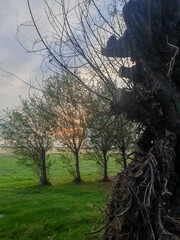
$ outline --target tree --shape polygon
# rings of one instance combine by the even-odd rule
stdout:
[[[130,156],[130,150],[134,149],[133,145],[134,143],[134,130],[131,123],[123,118],[123,116],[119,115],[116,116],[110,112],[109,106],[104,102],[100,101],[98,97],[91,94],[89,95],[92,96],[88,99],[88,103],[86,106],[91,113],[91,114],[88,120],[87,146],[91,149],[93,149],[95,153],[95,158],[97,162],[100,166],[103,172],[104,178],[103,176],[103,181],[108,181],[107,167],[108,159],[108,154],[111,150],[113,152],[118,150],[118,155],[117,160],[121,165],[121,159],[119,156],[119,152],[122,157],[123,161],[123,167],[126,169],[127,165],[126,161],[128,156]],[[101,84],[98,84],[98,92],[102,95],[109,97],[110,93],[105,85]]]
[[[138,125],[137,123],[133,123],[124,118],[123,115],[117,115],[115,119],[114,130],[114,144],[116,148],[117,151],[118,149],[118,154],[119,156],[119,153],[122,158],[123,162],[123,167],[126,171],[128,165],[127,160],[132,158],[134,154],[136,146],[136,136],[138,135],[137,131]],[[118,161],[121,165],[121,159]]]
[[[122,36],[115,29],[116,23],[119,27],[119,31],[123,32],[123,28],[121,14],[117,19],[118,8],[121,9],[121,4],[117,5],[115,10],[111,3],[106,12],[108,15],[108,20],[104,17],[95,1],[85,1],[81,0],[69,1],[54,1],[58,9],[58,12],[53,8],[52,1],[44,1],[46,12],[47,21],[51,30],[48,30],[49,34],[45,36],[38,25],[33,14],[29,0],[27,0],[28,5],[33,24],[38,34],[39,40],[33,42],[32,49],[28,49],[28,52],[39,52],[42,54],[44,48],[45,52],[44,62],[50,66],[51,71],[56,71],[59,69],[72,76],[70,81],[75,82],[75,81],[107,103],[110,104],[112,96],[116,90],[116,80],[123,78],[119,74],[119,69],[126,64],[127,61],[120,61],[115,59],[111,60],[106,57],[103,57],[101,53],[101,47],[104,45],[107,38],[111,34],[115,34],[118,36]],[[106,96],[100,93],[97,86],[99,81],[100,81],[105,85],[109,92],[109,96]],[[131,85],[124,77],[123,80],[129,88]],[[21,43],[26,43],[22,39]],[[39,47],[40,42],[43,46]]]
[[[104,175],[103,181],[108,181],[107,168],[108,153],[111,152],[115,154],[116,161],[126,170],[128,165],[127,160],[132,160],[135,150],[135,144],[137,132],[137,128],[136,124],[126,120],[122,115],[113,116],[111,112],[99,112],[94,110],[94,116],[93,114],[88,123],[89,129],[87,136],[89,147],[93,149],[98,157],[98,163],[101,167],[103,169]],[[96,104],[96,108],[100,109],[100,107]]]
[[[179,120],[180,116],[179,105],[180,98],[178,77],[179,69],[179,1],[173,0],[140,0],[118,1],[124,2],[123,15],[127,29],[120,35],[119,22],[115,20],[114,29],[111,21],[107,21],[93,0],[89,1],[78,1],[77,8],[78,9],[80,26],[73,24],[68,16],[72,13],[63,0],[58,3],[62,10],[61,14],[53,14],[52,8],[48,8],[54,26],[57,34],[55,39],[57,44],[61,45],[60,57],[54,44],[47,43],[47,38],[43,37],[38,28],[29,5],[30,10],[34,25],[43,44],[54,62],[65,69],[73,75],[72,69],[85,66],[86,71],[93,74],[106,84],[113,96],[112,106],[111,108],[114,113],[122,113],[129,119],[143,123],[144,132],[139,143],[140,151],[135,154],[134,164],[128,167],[127,171],[121,174],[114,189],[107,213],[107,220],[103,239],[109,240],[114,239],[178,239],[179,231],[178,219],[180,215],[178,211],[180,186],[179,173]],[[128,88],[117,89],[113,76],[121,77],[127,84]],[[105,30],[104,26],[109,26],[105,32],[111,35],[106,48],[100,40],[105,39],[105,35],[102,36],[98,29]],[[98,27],[95,22],[95,18],[92,14],[93,7],[103,21]],[[112,14],[120,18],[116,6]],[[66,54],[67,48],[61,46],[68,46],[68,50],[73,50],[74,54]],[[100,58],[100,49],[102,45],[102,55],[107,56],[107,62],[104,57]],[[108,102],[112,100],[101,95],[101,98]],[[63,21],[58,21],[58,16],[63,16]],[[129,62],[129,66],[125,66],[122,62]],[[89,91],[95,92],[91,84]],[[72,65],[72,58],[77,60]],[[76,78],[83,85],[82,79]],[[76,28],[79,34],[75,34]],[[96,29],[91,27],[96,25]],[[114,70],[109,71],[109,67]]]
[[[56,132],[56,139],[60,141],[64,145],[72,152],[75,157],[75,163],[76,175],[74,181],[79,183],[82,181],[80,172],[79,161],[79,154],[84,143],[86,132],[86,122],[88,114],[85,109],[81,103],[83,98],[84,98],[85,92],[79,84],[72,80],[72,77],[68,74],[62,73],[62,75],[56,74],[52,77],[48,79],[44,87],[44,95],[49,105],[48,110],[53,118],[55,122],[55,127],[54,131]]]
[[[89,129],[87,136],[88,145],[91,150],[93,150],[97,157],[96,159],[98,164],[101,168],[103,172],[103,180],[101,181],[109,181],[108,176],[108,169],[107,165],[108,161],[108,154],[113,147],[114,141],[114,130],[115,130],[112,117],[109,113],[109,115],[102,114],[104,113],[95,112],[91,117],[89,120],[88,127],[88,131]]]
[[[50,182],[48,181],[47,172],[53,162],[49,161],[46,152],[51,149],[53,142],[52,134],[52,130],[48,122],[52,120],[49,115],[44,112],[45,104],[40,98],[38,101],[37,97],[32,97],[31,100],[21,100],[21,105],[10,110],[4,111],[4,116],[2,120],[2,136],[5,141],[13,151],[19,158],[19,163],[32,169],[39,179],[42,185],[50,185]]]
[[[117,39],[113,36],[107,41],[107,48],[102,49],[102,54],[110,57],[130,57],[137,64],[129,68],[123,69],[122,74],[129,74],[130,80],[133,84],[133,88],[130,92],[125,89],[119,89],[115,95],[112,104],[113,111],[117,113],[124,113],[128,119],[137,120],[143,124],[145,130],[139,143],[140,151],[136,153],[133,165],[128,168],[126,174],[122,173],[119,177],[112,195],[112,199],[108,207],[107,216],[107,223],[103,238],[107,240],[113,239],[161,239],[165,240],[170,239],[179,239],[180,234],[179,217],[179,191],[180,187],[179,182],[179,149],[180,104],[180,97],[178,77],[178,73],[179,67],[178,63],[179,59],[178,51],[179,47],[179,14],[180,4],[176,1],[158,1],[154,0],[148,1],[130,1],[123,7],[123,13],[127,28],[122,38]]]
[[[89,117],[87,121],[87,128],[88,126],[86,141],[86,147],[92,152],[93,150],[93,154],[88,154],[93,156],[97,163],[100,167],[101,172],[103,173],[103,177],[102,181],[109,181],[108,174],[108,154],[113,147],[114,142],[114,128],[113,121],[114,119],[109,110],[109,106],[104,102],[100,101],[99,97],[91,93],[89,93],[85,103],[85,107],[89,113]],[[107,97],[108,98],[110,94],[110,93],[105,85],[101,83],[97,83],[98,93]]]

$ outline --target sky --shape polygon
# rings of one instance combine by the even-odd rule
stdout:
[[[4,109],[14,107],[12,106],[17,106],[20,101],[19,95],[23,98],[28,98],[29,91],[29,86],[25,84],[11,74],[5,73],[2,69],[6,71],[14,74],[20,78],[24,81],[32,85],[36,85],[36,78],[41,83],[41,71],[40,66],[42,62],[42,57],[32,53],[28,53],[19,43],[17,37],[17,33],[18,27],[22,24],[30,21],[31,19],[28,8],[27,0],[1,0],[0,17],[0,112]],[[45,15],[43,0],[30,0],[31,7],[36,20],[38,20],[38,24],[44,24],[41,30],[48,29],[48,24],[44,22],[48,19],[43,20]],[[36,31],[31,28],[24,27],[20,29],[19,36],[22,41],[30,36],[32,39],[37,39],[37,35]],[[30,42],[26,41],[24,45],[33,46]],[[74,0],[70,0],[71,2]]]
[[[43,58],[36,54],[32,53],[28,53],[19,43],[17,39],[17,30],[20,25],[31,20],[30,14],[28,9],[27,0],[1,0],[0,17],[0,110],[12,107],[18,105],[19,101],[19,95],[23,98],[27,98],[29,91],[28,92],[29,87],[11,74],[5,73],[2,69],[8,72],[15,74],[26,82],[35,85],[36,83],[36,78],[40,82],[41,71],[40,66]],[[49,25],[43,23],[44,18],[43,17],[45,12],[44,9],[44,5],[42,0],[30,0],[33,12],[37,21],[42,23],[47,30]],[[27,28],[22,28],[19,34],[20,40],[25,39],[29,36],[34,39],[37,39],[37,33],[31,28],[25,27]],[[105,3],[111,2],[117,0],[106,0]],[[104,0],[98,0],[98,2],[104,2]],[[74,0],[70,0],[71,3]],[[26,40],[25,44],[28,43]]]
[[[40,70],[39,68],[41,61],[41,57],[36,55],[32,53],[27,53],[19,44],[16,36],[18,27],[21,24],[30,20],[30,16],[28,11],[27,4],[26,0],[1,0],[0,17],[0,68],[12,73],[18,76],[27,82],[33,81],[34,78],[38,75]],[[23,96],[22,97],[27,99],[29,87],[16,78],[11,75],[4,72],[0,69],[0,111],[3,109],[10,108],[19,103],[19,96]],[[37,1],[33,5],[33,9],[36,9],[37,16],[43,9],[42,6],[41,1]]]

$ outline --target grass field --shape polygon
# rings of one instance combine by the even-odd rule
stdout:
[[[44,239],[61,240],[80,240],[91,239],[95,240],[99,239],[98,235],[85,236],[85,233],[93,230],[93,229],[102,218],[100,210],[96,206],[100,208],[104,208],[106,202],[107,196],[110,192],[113,184],[112,182],[108,183],[98,182],[101,177],[98,173],[98,169],[95,162],[87,159],[80,162],[82,176],[84,183],[79,185],[72,183],[72,177],[68,173],[62,162],[57,160],[50,170],[50,180],[53,186],[42,187],[38,186],[39,182],[35,178],[31,170],[21,167],[16,163],[16,159],[10,154],[0,154],[0,240],[40,240]],[[110,158],[109,176],[115,176],[119,168]]]

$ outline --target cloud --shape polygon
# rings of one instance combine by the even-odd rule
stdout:
[[[17,26],[25,22],[31,21],[30,15],[28,9],[26,0],[1,0],[0,17],[0,67],[4,69],[17,75],[27,82],[34,76],[39,76],[40,74],[39,66],[40,66],[42,59],[40,56],[33,54],[27,54],[25,50],[21,47],[16,38]],[[5,73],[0,70],[0,110],[3,108],[10,107],[19,102],[19,94],[24,98],[28,96],[28,87],[23,83],[9,75]],[[47,22],[47,17],[45,17],[45,10],[43,0],[30,0],[34,16],[42,32],[43,36],[50,35],[47,31],[51,29]],[[24,35],[24,40],[28,36],[33,39],[37,39],[37,34],[32,27],[21,28],[20,36],[22,41]],[[56,14],[60,12],[59,8],[57,4],[55,6],[56,1],[48,0]],[[77,17],[75,14],[70,14],[71,21],[76,23]],[[64,0],[69,1],[71,8],[76,1],[76,0]],[[111,0],[106,0],[106,6],[103,6],[104,12]],[[98,0],[100,5],[104,0]],[[31,43],[27,41],[26,44],[30,46]]]
[[[30,16],[28,11],[27,4],[25,0],[12,1],[13,0],[1,0],[0,17],[0,67],[17,75],[27,82],[30,80],[31,72],[34,72],[34,76],[38,73],[38,69],[41,63],[42,58],[34,54],[27,54],[25,50],[21,47],[16,38],[17,28],[18,24],[25,22],[30,20]],[[14,104],[18,104],[19,100],[19,94],[23,97],[28,97],[28,88],[26,85],[10,75],[0,71],[0,109],[13,106]],[[43,10],[42,5],[42,1],[37,1],[32,5],[35,9],[37,16]],[[32,29],[29,31],[32,37],[36,38],[35,33]]]

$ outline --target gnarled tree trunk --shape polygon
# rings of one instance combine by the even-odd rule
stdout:
[[[179,239],[180,235],[180,157],[180,57],[179,53],[180,37],[180,18],[179,14],[180,10],[179,1],[175,0],[130,0],[123,8],[124,17],[127,28],[122,38],[117,40],[113,35],[108,41],[107,48],[102,49],[102,54],[111,57],[131,57],[132,61],[137,64],[131,68],[122,68],[120,71],[121,76],[128,77],[133,84],[133,88],[129,92],[125,89],[118,89],[114,97],[112,104],[112,111],[116,113],[126,113],[127,118],[131,120],[136,120],[140,122],[144,125],[145,130],[138,143],[140,151],[136,153],[134,161],[129,165],[125,172],[119,175],[118,179],[113,191],[111,201],[108,206],[107,211],[106,226],[104,234],[102,238],[104,240],[171,240]]]

